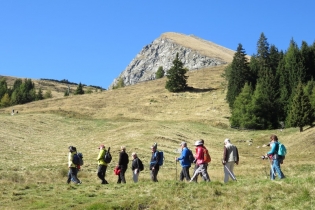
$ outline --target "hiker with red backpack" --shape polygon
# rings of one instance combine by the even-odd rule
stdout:
[[[125,172],[126,172],[129,161],[129,157],[127,153],[126,152],[126,148],[125,146],[121,146],[121,152],[119,154],[119,159],[117,167],[118,166],[120,170],[120,173],[119,173],[117,182],[118,184],[123,183],[125,184],[126,182],[125,176]]]
[[[190,156],[192,156],[192,152],[187,148],[187,144],[186,142],[182,142],[180,145],[182,149],[182,151],[181,156],[177,158],[176,156],[175,161],[180,161],[182,168],[182,170],[180,174],[180,181],[183,181],[184,179],[184,178],[188,181],[190,181],[190,178],[189,169],[191,166]]]
[[[224,183],[228,182],[229,180],[230,175],[232,179],[236,181],[236,179],[233,171],[234,167],[234,163],[238,165],[239,161],[239,155],[237,147],[231,143],[230,139],[225,139],[224,142],[224,147],[222,163],[224,166]]]
[[[199,140],[195,142],[196,149],[195,160],[196,165],[195,169],[194,174],[190,181],[194,181],[197,182],[196,177],[197,177],[199,173],[201,173],[203,180],[207,182],[210,182],[210,178],[208,173],[207,170],[208,164],[211,160],[211,158],[208,152],[208,151],[204,145],[202,140]]]

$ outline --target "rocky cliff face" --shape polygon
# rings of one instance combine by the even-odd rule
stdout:
[[[220,52],[228,51],[230,58],[235,52],[198,38],[193,36],[188,36],[175,33],[167,33],[158,38],[151,43],[143,48],[140,53],[136,56],[126,68],[113,82],[110,86],[109,89],[116,85],[119,79],[122,78],[125,85],[132,85],[144,81],[155,79],[155,73],[161,65],[166,73],[173,64],[172,63],[178,52],[180,60],[183,62],[185,68],[192,70],[200,69],[205,67],[221,65],[228,63],[230,59],[226,59]],[[209,53],[214,49],[215,53]],[[209,51],[207,47],[207,46],[209,46]]]

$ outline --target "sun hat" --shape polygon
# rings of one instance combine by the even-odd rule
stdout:
[[[203,145],[202,141],[198,140],[197,140],[194,145],[196,146]]]

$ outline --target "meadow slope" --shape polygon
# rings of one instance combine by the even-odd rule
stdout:
[[[166,79],[164,78],[119,89],[75,96],[54,98],[22,105],[0,109],[0,191],[0,209],[198,209],[315,209],[315,187],[315,169],[314,162],[315,136],[314,127],[304,127],[305,131],[300,133],[298,128],[290,128],[282,130],[238,130],[230,128],[228,120],[230,113],[225,98],[226,91],[222,75],[224,66],[188,72],[188,85],[193,88],[189,91],[178,93],[171,93],[164,89]],[[203,138],[212,158],[208,171],[211,178],[211,183],[205,183],[200,180],[198,184],[179,182],[177,177],[181,167],[173,160],[178,155],[180,141],[186,141],[192,150],[193,144],[199,138]],[[264,144],[268,143],[271,133],[277,134],[281,142],[287,146],[288,154],[282,167],[287,179],[272,182],[268,178],[269,162],[259,157],[268,151]],[[136,184],[132,183],[131,169],[126,171],[127,185],[118,185],[113,170],[118,160],[119,147],[126,145],[127,153],[137,152],[145,165],[145,169],[140,175],[140,182]],[[238,181],[223,184],[223,169],[221,160],[224,138],[230,138],[233,143],[238,146],[240,153],[240,164],[234,168]],[[84,184],[79,186],[66,184],[67,166],[67,147],[74,144],[83,155],[85,163],[78,175]],[[107,178],[109,185],[101,185],[96,175],[98,147],[102,143],[111,147],[114,159],[107,169]],[[149,176],[148,163],[151,155],[150,148],[153,142],[158,142],[158,149],[163,150],[165,154],[165,163],[158,175],[159,183],[152,183]],[[20,114],[10,115],[12,109],[18,110]],[[248,142],[252,138],[252,145]]]

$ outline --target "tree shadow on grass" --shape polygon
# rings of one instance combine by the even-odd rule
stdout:
[[[187,92],[197,93],[208,92],[213,91],[218,89],[216,88],[200,88],[188,87],[184,90]]]

